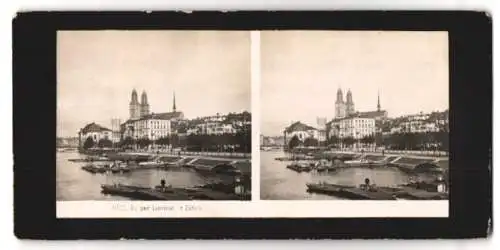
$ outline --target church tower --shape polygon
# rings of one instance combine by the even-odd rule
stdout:
[[[351,90],[348,90],[346,97],[346,116],[351,115],[355,113],[355,109]]]
[[[345,104],[343,98],[343,93],[341,89],[339,88],[337,92],[337,98],[335,104],[335,117],[338,118],[342,118],[346,116],[346,110]]]
[[[140,107],[136,90],[134,89],[132,92],[131,97],[131,101],[129,105],[129,109],[130,119],[139,119],[140,117]]]
[[[143,117],[149,114],[149,106],[147,98],[147,95],[145,91],[143,91],[141,95],[140,113],[140,117]]]

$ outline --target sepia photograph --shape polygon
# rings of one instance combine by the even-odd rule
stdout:
[[[265,200],[448,200],[449,132],[449,72],[448,33],[443,31],[428,32],[420,31],[262,31],[261,36],[261,74],[260,197]]]
[[[180,31],[158,30],[131,31],[123,30],[100,30],[96,31],[57,31],[57,116],[56,201],[131,200],[251,200],[251,158],[250,33],[245,31],[204,31],[186,30]]]

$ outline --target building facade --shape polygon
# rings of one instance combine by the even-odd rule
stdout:
[[[328,127],[327,136],[329,138],[335,137],[340,138],[344,138],[351,137],[355,139],[361,139],[370,136],[374,136],[375,132],[376,132],[375,119],[371,118],[357,117],[347,117],[343,118],[335,119],[328,123]]]

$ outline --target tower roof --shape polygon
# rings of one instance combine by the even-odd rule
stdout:
[[[137,91],[134,89],[136,88],[134,88],[131,95],[131,104],[136,104],[138,101]]]
[[[145,90],[144,89],[141,95],[141,104],[148,104],[147,95]]]
[[[173,111],[175,114],[176,110],[176,103],[175,94],[175,90],[173,93]]]
[[[377,111],[380,111],[381,109],[380,99],[380,95],[378,91],[377,104]]]

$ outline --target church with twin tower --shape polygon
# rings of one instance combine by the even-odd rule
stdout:
[[[381,109],[380,99],[380,95],[377,96],[377,107],[376,111],[360,112],[356,111],[351,90],[348,88],[345,101],[344,100],[343,92],[340,87],[337,92],[336,100],[335,105],[335,119],[339,119],[356,115],[358,116],[377,119],[382,119],[387,117],[387,111]]]
[[[141,97],[141,101],[139,104],[138,97],[136,90],[135,89],[132,91],[131,100],[129,107],[130,119],[139,119],[149,114],[150,112],[150,107],[148,103],[147,95],[145,91],[142,92]]]
[[[140,102],[139,101],[137,91],[133,89],[129,106],[129,118],[125,123],[121,124],[121,129],[122,138],[130,137],[135,139],[142,138],[147,138],[151,140],[155,140],[163,137],[167,137],[177,132],[176,131],[175,122],[176,122],[185,118],[183,112],[176,110],[175,92],[173,95],[173,103],[171,112],[157,113],[151,112],[151,108],[145,91],[142,92]]]

